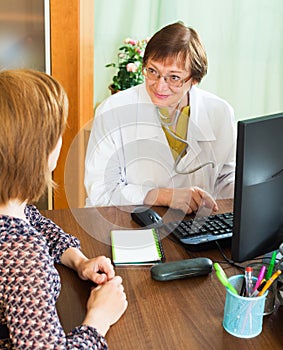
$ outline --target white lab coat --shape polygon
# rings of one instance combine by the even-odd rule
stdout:
[[[88,145],[85,164],[85,184],[87,195],[86,206],[131,205],[137,205],[142,204],[147,192],[154,188],[180,188],[198,186],[208,192],[215,198],[232,198],[234,190],[235,154],[236,135],[233,109],[227,102],[212,94],[193,86],[190,92],[190,116],[187,135],[189,146],[187,153],[181,160],[178,169],[184,170],[190,170],[208,161],[213,161],[215,166],[208,165],[190,175],[177,174],[174,170],[174,160],[165,135],[161,126],[156,106],[152,104],[144,83],[111,96],[107,99],[97,108]]]

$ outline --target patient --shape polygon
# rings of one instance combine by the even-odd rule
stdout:
[[[0,254],[1,268],[0,283],[0,348],[11,349],[107,349],[107,344],[104,337],[109,329],[122,315],[128,306],[120,276],[115,276],[114,269],[109,259],[103,256],[89,259],[81,252],[79,240],[66,233],[52,221],[42,216],[31,203],[39,199],[46,189],[47,184],[51,184],[51,172],[56,166],[62,142],[62,134],[65,128],[68,111],[68,103],[66,94],[58,82],[44,73],[30,70],[9,70],[0,72],[0,115],[1,119],[0,138]],[[56,311],[56,301],[60,292],[60,277],[53,263],[61,263],[75,270],[81,279],[94,281],[98,286],[91,291],[86,307],[86,316],[82,323],[65,335]]]

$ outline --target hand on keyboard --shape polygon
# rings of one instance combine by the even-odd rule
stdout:
[[[187,188],[173,189],[171,202],[169,206],[172,208],[182,210],[186,214],[190,214],[197,211],[200,207],[204,206],[215,211],[219,210],[217,204],[210,194],[198,187],[194,186],[194,187]]]

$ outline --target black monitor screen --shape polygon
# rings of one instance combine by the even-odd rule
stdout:
[[[232,260],[240,262],[255,258],[278,248],[283,241],[283,113],[266,116],[240,121],[238,123],[238,127],[235,186],[234,205],[234,224],[232,242]]]

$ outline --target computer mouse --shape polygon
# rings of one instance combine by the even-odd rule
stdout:
[[[161,281],[167,281],[186,278],[206,275],[212,272],[212,261],[207,258],[200,257],[200,258],[185,259],[183,260],[168,262],[155,265],[151,268],[151,277],[156,280]]]
[[[162,219],[158,213],[157,213],[152,209],[150,207],[140,206],[141,207],[137,207],[131,212],[131,216],[133,220],[134,221],[139,225],[143,227],[160,227],[164,224],[163,223]]]

